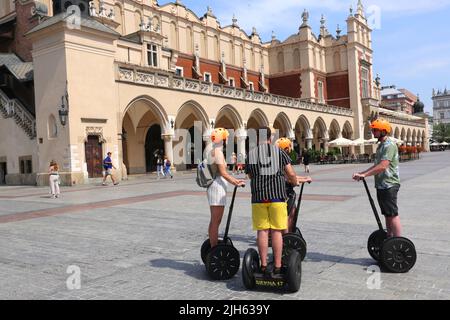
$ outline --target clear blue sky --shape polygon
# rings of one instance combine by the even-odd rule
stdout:
[[[425,104],[425,111],[432,113],[431,93],[433,88],[450,89],[450,0],[363,0],[364,7],[368,12],[367,16],[377,25],[373,32],[374,66],[374,74],[379,74],[383,85],[395,84],[399,88],[405,88],[414,93],[418,93]],[[310,24],[315,34],[319,34],[321,13],[325,15],[328,31],[334,35],[338,23],[345,35],[346,31],[346,21],[351,4],[356,12],[357,0],[242,0],[182,0],[183,4],[196,13],[199,17],[205,14],[207,6],[211,7],[223,27],[230,24],[234,13],[240,26],[250,35],[253,25],[257,29],[264,42],[270,41],[272,29],[280,41],[297,32],[301,22],[301,14],[306,8],[310,15]],[[174,1],[160,1],[160,5]]]

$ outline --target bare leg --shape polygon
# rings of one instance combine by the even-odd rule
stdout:
[[[395,217],[386,217],[386,223],[387,227],[388,237],[401,237],[402,232],[402,228],[400,218],[399,216]]]
[[[281,230],[273,230],[271,231],[272,235],[272,247],[274,256],[275,264],[275,268],[281,268],[282,264],[281,262],[282,258],[282,249],[283,245],[282,232]]]
[[[225,207],[223,206],[211,206],[210,208],[211,214],[211,218],[208,231],[210,240],[211,248],[217,246],[218,242],[218,231],[223,215]]]
[[[267,265],[268,242],[268,236],[269,230],[259,230],[257,233],[257,238],[258,248],[260,256],[261,262],[261,266],[262,266],[266,267]]]

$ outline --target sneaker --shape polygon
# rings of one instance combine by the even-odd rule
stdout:
[[[106,183],[102,183],[103,186],[107,186],[107,184]]]
[[[173,179],[173,176],[171,176],[171,179]]]
[[[54,195],[52,195],[51,198],[54,199],[57,197]]]
[[[120,183],[116,182],[118,183],[114,183],[114,186],[118,185]]]
[[[57,193],[56,198],[59,198],[59,194],[58,195]]]

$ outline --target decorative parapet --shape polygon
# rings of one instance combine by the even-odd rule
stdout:
[[[28,111],[17,99],[9,99],[0,89],[0,113],[6,118],[13,118],[18,126],[22,128],[28,136],[33,140],[36,136],[36,124],[35,117],[31,114]]]
[[[331,105],[319,104],[303,101],[299,99],[271,94],[262,92],[256,92],[249,90],[218,84],[206,82],[200,80],[190,79],[156,71],[144,71],[132,68],[131,66],[122,66],[118,65],[117,81],[130,83],[141,84],[156,87],[161,87],[170,89],[228,98],[274,105],[281,107],[285,107],[346,116],[353,117],[353,110]]]

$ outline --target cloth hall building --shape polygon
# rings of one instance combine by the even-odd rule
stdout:
[[[0,2],[0,169],[3,173],[0,183],[44,185],[48,182],[48,164],[53,158],[62,166],[60,171],[63,184],[69,185],[86,183],[102,174],[102,158],[111,150],[118,175],[147,173],[155,169],[154,155],[159,149],[172,160],[176,156],[186,160],[176,164],[177,170],[189,169],[195,159],[189,147],[195,132],[203,137],[203,146],[208,145],[208,133],[215,127],[234,128],[236,149],[246,152],[247,131],[263,126],[271,126],[279,130],[280,135],[292,139],[298,151],[305,149],[328,150],[330,141],[342,137],[349,139],[370,138],[369,119],[379,116],[387,119],[393,124],[393,135],[406,142],[428,148],[428,127],[425,119],[380,107],[380,82],[378,77],[374,81],[372,38],[361,1],[346,17],[347,35],[339,29],[330,34],[323,17],[318,33],[311,30],[308,11],[299,12],[299,28],[283,41],[274,36],[267,43],[262,40],[255,28],[249,33],[241,28],[235,16],[227,26],[220,24],[210,7],[201,18],[179,1],[163,4],[153,0],[5,0]],[[348,150],[353,153],[372,153],[374,147],[361,145]],[[192,138],[176,136],[177,129],[187,129]]]

